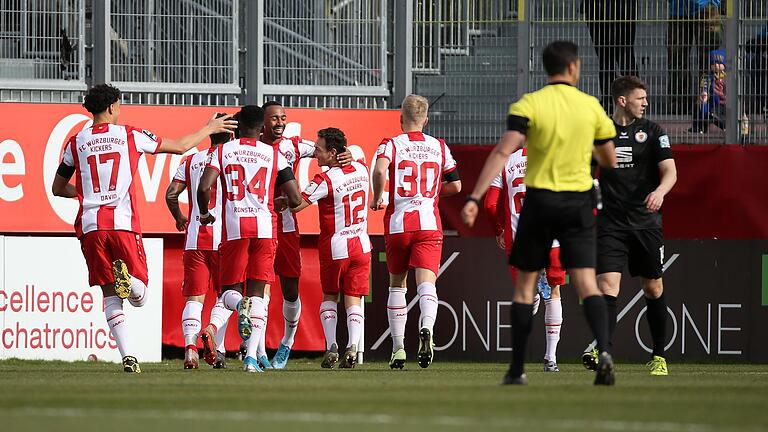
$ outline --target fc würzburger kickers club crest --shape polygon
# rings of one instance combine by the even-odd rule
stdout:
[[[641,143],[645,142],[647,140],[648,136],[649,135],[645,132],[643,131],[639,131],[635,134],[635,138],[636,142]]]

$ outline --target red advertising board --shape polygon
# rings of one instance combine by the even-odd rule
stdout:
[[[90,118],[81,106],[72,104],[28,104],[2,103],[0,107],[0,214],[4,215],[0,222],[0,232],[73,232],[72,226],[78,205],[76,201],[53,196],[50,190],[61,156],[62,149],[68,138],[90,124]],[[287,109],[288,121],[286,136],[298,135],[314,142],[318,130],[327,127],[338,127],[346,133],[353,155],[364,158],[369,165],[382,138],[399,133],[399,112],[382,110],[337,110]],[[136,175],[142,228],[145,233],[175,233],[173,221],[165,206],[164,193],[181,160],[181,155],[146,155],[140,161]],[[135,106],[126,105],[122,109],[120,123],[146,129],[161,137],[175,138],[192,132],[203,125],[215,112],[237,112],[236,107],[191,107]],[[319,233],[316,207],[316,205],[298,215],[302,233]],[[306,185],[319,170],[313,159],[305,159],[300,162],[297,176],[301,186]],[[382,217],[370,219],[369,229],[372,234],[383,233]],[[208,147],[207,141],[197,145],[200,150]],[[180,200],[187,200],[183,193]]]

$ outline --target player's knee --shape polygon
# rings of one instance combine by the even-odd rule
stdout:
[[[645,296],[649,298],[654,299],[659,298],[663,293],[663,286],[661,278],[657,279],[648,279],[642,278],[642,286]]]

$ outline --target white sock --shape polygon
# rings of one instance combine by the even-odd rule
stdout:
[[[432,332],[436,318],[438,307],[438,301],[435,284],[428,282],[424,282],[417,287],[417,292],[419,296],[420,317],[419,322],[419,328],[428,328]]]
[[[137,307],[142,307],[146,303],[147,299],[148,289],[146,285],[140,280],[132,276],[131,277],[132,289],[131,294],[128,299],[132,306]]]
[[[229,320],[228,319],[223,322],[222,326],[216,327],[216,331],[214,337],[214,342],[216,346],[216,350],[222,353],[226,353],[225,340],[228,324]],[[222,305],[222,308],[231,314],[233,312],[224,309]]]
[[[265,306],[264,323],[262,331],[261,339],[257,348],[257,356],[266,356],[266,349],[265,345],[269,310],[270,296],[265,294],[263,299]]]
[[[104,311],[108,327],[118,346],[121,357],[123,357],[135,354],[134,348],[131,344],[130,333],[123,310],[123,303],[121,299],[116,296],[110,296],[105,298],[103,303],[104,307]]]
[[[291,302],[284,300],[283,305],[283,315],[285,324],[284,331],[284,336],[281,343],[289,348],[291,348],[294,342],[294,338],[296,333],[301,313],[301,301],[299,297],[295,302]]]
[[[264,301],[263,297],[253,296],[251,298],[251,307],[250,316],[252,324],[251,328],[252,330],[250,338],[247,341],[247,355],[255,359],[257,358],[258,345],[262,335],[265,322],[265,317],[266,313]]]
[[[333,301],[323,301],[320,306],[320,319],[323,329],[326,341],[326,350],[330,349],[333,344],[337,343],[336,335],[337,321],[337,303]]]
[[[549,361],[556,362],[556,351],[558,343],[560,339],[560,331],[563,320],[563,314],[561,300],[559,297],[544,301],[545,307],[545,314],[544,318],[546,335],[546,352],[544,358]]]
[[[389,293],[387,307],[387,311],[389,326],[393,343],[393,352],[404,348],[404,336],[407,318],[407,313],[406,288],[396,287],[389,287]]]
[[[201,328],[201,319],[203,304],[196,301],[188,300],[185,305],[182,315],[182,329],[185,343],[185,347],[197,346],[197,341]]]
[[[243,297],[242,293],[234,290],[227,290],[222,294],[221,298],[222,304],[223,302],[224,307],[231,311],[236,311],[239,303]]]
[[[362,307],[357,305],[352,305],[346,309],[347,315],[348,341],[347,348],[353,345],[357,346],[360,349],[359,344],[364,324],[364,316]]]

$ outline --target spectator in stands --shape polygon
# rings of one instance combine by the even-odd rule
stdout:
[[[721,0],[669,0],[669,19],[667,35],[667,57],[669,74],[668,85],[668,93],[671,98],[670,110],[672,114],[686,114],[690,106],[690,72],[689,55],[692,47],[695,47],[698,62],[698,66],[695,72],[697,76],[707,71],[707,61],[709,52],[718,48],[723,40],[723,33],[720,10]]]
[[[582,0],[581,7],[581,12],[585,17],[599,63],[600,99],[603,106],[607,111],[612,109],[611,92],[611,84],[616,77],[622,75],[638,75],[638,70],[635,57],[634,44],[636,31],[637,9],[637,0]]]
[[[702,75],[699,88],[700,89],[697,107],[694,113],[694,119],[692,128],[688,131],[696,133],[703,133],[707,132],[709,128],[709,124],[713,123],[719,128],[724,130],[725,126],[724,122],[726,109],[726,54],[724,50],[712,50],[709,55],[710,68],[708,72]]]

